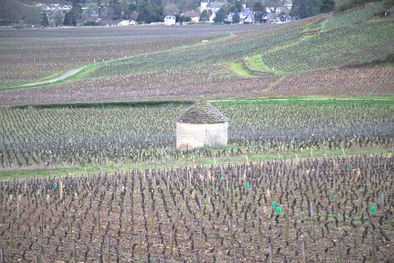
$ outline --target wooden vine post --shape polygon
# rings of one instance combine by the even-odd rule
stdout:
[[[302,253],[303,263],[307,263],[306,254],[306,248],[305,241],[303,238],[302,243]]]

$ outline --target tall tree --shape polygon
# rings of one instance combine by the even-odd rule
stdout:
[[[205,10],[201,13],[200,17],[200,21],[202,22],[206,22],[210,20],[209,19],[212,14],[210,10]]]
[[[82,0],[72,0],[72,7],[71,11],[75,13],[74,14],[77,18],[82,14],[81,1]]]
[[[243,9],[241,1],[235,1],[235,2],[232,6],[230,10],[232,12],[241,12]]]
[[[64,14],[62,10],[60,10],[56,12],[54,16],[54,21],[56,26],[58,26],[62,24],[63,24],[64,20]]]
[[[240,20],[239,12],[235,12],[232,17],[232,23],[237,24],[241,21]]]
[[[323,0],[320,6],[320,13],[325,13],[330,12],[334,9],[335,5],[335,1],[333,0]]]
[[[73,0],[72,3],[72,9],[68,12],[66,13],[64,23],[66,25],[73,25],[75,26],[77,22],[77,19],[81,16],[82,12],[82,9],[80,4],[80,0]]]
[[[41,14],[39,9],[37,8],[32,7],[28,6],[23,6],[22,11],[22,19],[24,20],[25,24],[32,25],[39,25],[41,21]]]
[[[40,24],[41,18],[40,10],[37,8],[29,6],[24,4],[18,0],[0,0],[0,25],[8,25],[18,23],[23,20],[25,24]]]
[[[305,18],[311,16],[317,15],[318,14],[320,10],[321,0],[294,0],[293,3],[292,9],[290,14],[293,16],[297,16],[301,18]]]
[[[227,9],[224,7],[221,8],[216,12],[214,20],[215,23],[223,23],[227,14],[228,14]]]
[[[11,0],[0,0],[0,24],[2,24],[6,25],[14,23],[18,23],[21,18],[21,11],[22,7],[20,2],[19,1]]]
[[[163,16],[162,13],[161,1],[159,0],[140,0],[137,5],[138,21],[140,21],[146,23],[156,22],[161,21]]]
[[[256,21],[260,21],[258,22],[262,23],[263,18],[266,13],[266,9],[265,8],[261,2],[256,2],[253,7],[253,11],[255,12]]]
[[[163,15],[173,15],[178,14],[180,10],[179,9],[174,3],[170,3],[166,5],[165,5],[163,9]]]
[[[120,19],[122,16],[122,7],[118,0],[110,0],[109,5],[108,15],[113,19]]]
[[[42,26],[47,27],[49,24],[48,16],[47,16],[46,12],[44,12],[42,13],[41,24]]]

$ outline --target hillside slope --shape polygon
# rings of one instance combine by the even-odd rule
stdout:
[[[335,15],[327,14],[314,17],[290,24],[256,26],[245,29],[241,26],[223,27],[226,31],[222,37],[192,44],[175,46],[163,50],[160,46],[147,52],[115,59],[90,64],[87,70],[78,75],[72,81],[30,89],[22,89],[0,92],[0,104],[50,103],[55,102],[134,100],[158,99],[192,99],[202,95],[209,97],[254,97],[277,96],[350,96],[393,95],[394,73],[391,60],[379,66],[394,53],[394,25],[392,16],[383,18],[375,16],[382,8],[381,3],[373,3],[363,7]]]

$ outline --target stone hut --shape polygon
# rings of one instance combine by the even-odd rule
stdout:
[[[179,150],[189,150],[206,146],[218,146],[222,147],[227,145],[228,135],[228,120],[220,111],[210,104],[203,100],[199,100],[176,119],[176,148]]]

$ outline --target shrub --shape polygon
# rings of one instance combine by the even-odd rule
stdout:
[[[346,10],[358,7],[370,2],[375,2],[375,0],[348,0],[346,1],[345,1],[336,5],[335,10],[335,12],[342,12]],[[381,0],[377,0],[379,1]]]

